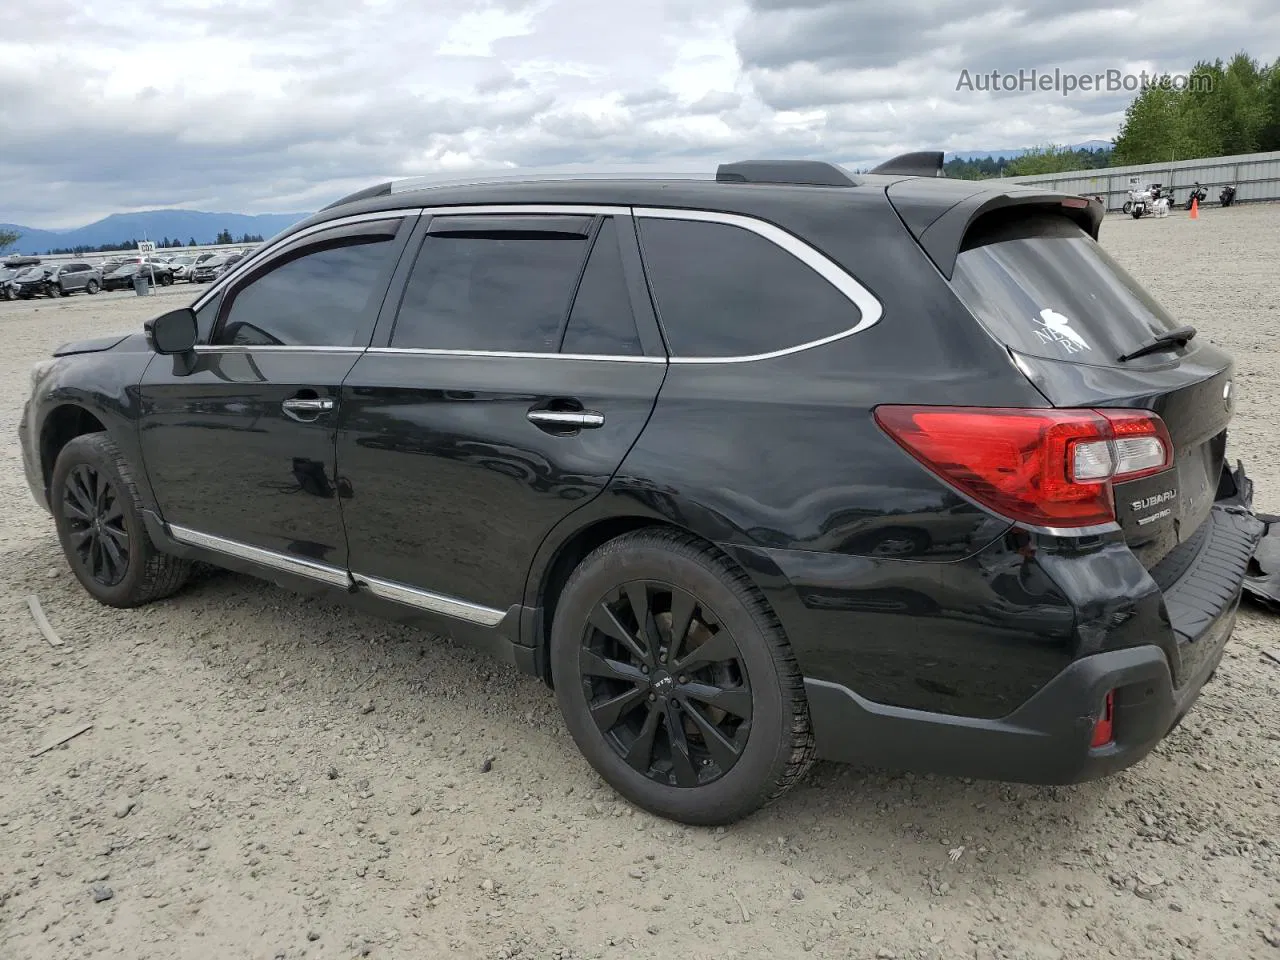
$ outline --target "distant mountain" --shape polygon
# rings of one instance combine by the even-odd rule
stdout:
[[[6,253],[42,254],[54,248],[91,247],[143,239],[160,241],[167,237],[184,243],[193,238],[199,243],[212,243],[221,231],[226,230],[237,238],[245,234],[262,236],[268,238],[309,215],[304,213],[268,214],[252,215],[208,212],[178,209],[168,209],[125,214],[113,214],[87,226],[66,230],[45,230],[18,225],[0,223],[0,230],[12,230],[22,235],[17,244]]]
[[[1003,150],[970,151],[953,153],[946,153],[944,160],[958,159],[966,161],[1001,158],[1013,159],[1029,152],[1032,148],[1012,148]],[[1067,145],[1069,149],[1074,150],[1084,149],[1093,151],[1110,149],[1113,145],[1111,141],[1093,139],[1079,143]]]

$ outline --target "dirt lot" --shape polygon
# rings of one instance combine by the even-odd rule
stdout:
[[[67,570],[48,519],[33,505],[22,482],[14,433],[31,363],[65,340],[139,327],[144,316],[192,296],[181,286],[144,301],[130,293],[0,305],[1,546],[6,574],[0,607],[0,958],[47,958],[644,957],[1064,958],[1280,958],[1280,668],[1260,652],[1280,649],[1280,618],[1246,611],[1221,669],[1186,723],[1140,766],[1107,782],[1054,790],[820,766],[787,799],[728,831],[678,828],[621,804],[579,757],[544,686],[445,642],[230,574],[208,577],[173,599],[130,613],[91,603]],[[1240,405],[1230,452],[1251,464],[1261,510],[1280,512],[1280,318],[1275,291],[1280,206],[1249,206],[1157,220],[1109,219],[1102,240],[1178,314],[1238,356]],[[35,592],[67,646],[55,650],[38,635],[23,599]],[[89,721],[93,730],[35,759],[33,750]]]

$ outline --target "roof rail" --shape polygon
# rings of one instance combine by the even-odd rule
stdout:
[[[873,168],[869,173],[909,176],[943,177],[944,155],[943,151],[919,151],[899,155]]]
[[[801,160],[774,160],[770,161],[745,161],[720,165],[717,169],[716,178],[717,182],[731,182],[823,186],[856,186],[857,182],[842,168],[836,164],[823,161]]]
[[[686,171],[681,172],[659,171],[648,168],[641,170],[621,168],[613,170],[596,168],[591,170],[539,169],[512,169],[508,168],[497,172],[472,174],[446,178],[429,175],[403,179],[390,183],[390,192],[395,193],[443,187],[583,180],[704,180],[709,179],[706,174]]]
[[[357,201],[373,197],[391,195],[393,185],[390,181],[358,191],[348,195],[325,206],[320,210],[328,210]]]

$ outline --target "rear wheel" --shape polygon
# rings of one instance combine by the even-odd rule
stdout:
[[[83,586],[98,602],[115,607],[135,607],[175,593],[187,581],[191,566],[188,561],[160,552],[150,540],[141,516],[141,506],[131,468],[106,432],[78,436],[65,445],[56,461],[50,487],[50,501],[61,546],[72,569]]]
[[[640,531],[609,542],[587,557],[571,576],[559,598],[551,638],[551,664],[557,696],[571,734],[593,768],[626,799],[656,814],[690,824],[720,824],[739,820],[779,796],[804,774],[814,754],[802,677],[777,618],[745,575],[712,547],[675,531]]]

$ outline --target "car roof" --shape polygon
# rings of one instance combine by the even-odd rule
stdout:
[[[689,175],[645,177],[624,175],[604,176],[577,174],[491,177],[444,183],[424,183],[420,180],[383,183],[343,198],[285,231],[286,235],[327,221],[360,214],[427,207],[541,204],[685,208],[769,218],[769,214],[789,205],[848,205],[883,203],[890,186],[911,180],[911,196],[940,212],[961,201],[987,194],[1044,193],[1043,188],[1028,188],[1002,180],[959,180],[936,176],[906,176],[895,173],[852,174],[834,165],[820,164],[838,171],[846,180],[841,186],[814,182],[741,182]]]

